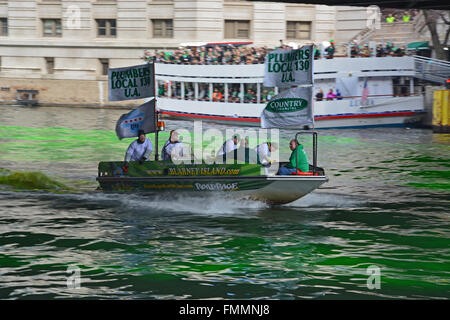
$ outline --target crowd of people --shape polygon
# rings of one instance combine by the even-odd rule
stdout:
[[[408,22],[413,21],[415,17],[419,14],[419,11],[414,9],[408,10],[402,10],[385,8],[381,10],[381,20],[388,23],[404,22]]]
[[[323,89],[318,89],[320,90],[316,93],[315,98],[316,101],[324,101],[322,100],[330,101],[335,99],[338,100],[342,100],[343,98],[339,90],[340,89],[336,89],[336,94],[331,87],[326,95],[325,96]]]
[[[389,56],[396,57],[400,57],[411,54],[407,51],[405,46],[400,46],[396,47],[392,42],[389,41],[384,44],[379,44],[376,46],[375,53],[374,50],[370,48],[368,44],[362,45],[362,46],[355,43],[351,44],[350,49],[350,58],[361,57],[370,57],[375,55],[377,57],[384,57]]]
[[[240,95],[240,84],[233,83],[228,85],[228,89],[222,84],[214,84],[211,91],[208,83],[198,83],[198,95],[196,100],[195,97],[195,89],[193,83],[185,83],[184,88],[184,94],[181,93],[183,89],[180,82],[160,81],[158,87],[158,96],[179,99],[217,102],[238,103],[244,102],[245,103],[258,103],[256,84],[245,84],[244,93]],[[274,87],[263,87],[261,90],[260,103],[265,103],[271,100],[276,95]],[[228,95],[225,95],[225,90],[227,90]]]
[[[144,59],[154,61],[158,63],[180,64],[199,65],[219,65],[252,64],[263,64],[266,54],[272,50],[266,47],[258,47],[260,48],[228,45],[226,46],[213,46],[189,47],[172,50],[156,50],[152,54],[149,50],[145,50],[144,55]]]
[[[237,65],[264,64],[266,54],[273,50],[266,47],[245,47],[223,46],[203,47],[189,47],[170,50],[145,50],[143,59],[147,61],[155,61],[156,63],[194,65]],[[392,56],[403,56],[407,54],[405,46],[396,46],[389,41],[384,44],[378,44],[375,52],[370,48],[368,44],[359,44],[355,43],[351,44],[350,57],[370,57],[376,55],[377,57]],[[332,39],[324,50],[320,50],[318,46],[314,44],[314,59],[332,59],[335,57],[336,49],[335,43]],[[287,49],[292,49],[289,45],[284,45],[276,48]],[[348,56],[345,54],[338,57],[343,57]]]

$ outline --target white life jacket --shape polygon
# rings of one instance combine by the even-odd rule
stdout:
[[[266,142],[254,148],[254,150],[258,155],[261,163],[266,163],[270,160],[269,155],[270,157],[270,151],[268,143]]]
[[[133,161],[138,161],[145,157],[147,161],[152,151],[152,145],[151,141],[147,137],[143,143],[138,143],[137,139],[130,144],[126,152],[125,159],[126,162]]]
[[[165,144],[162,150],[162,160],[166,160],[171,161],[174,156],[176,158],[185,156],[184,155],[184,148],[182,143],[178,141],[174,142],[170,142],[170,138]]]
[[[235,145],[233,139],[228,139],[230,140],[225,141],[221,148],[218,150],[216,156],[220,156],[229,152],[233,151],[237,149],[237,145]]]

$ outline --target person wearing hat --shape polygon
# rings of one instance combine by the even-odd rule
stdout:
[[[330,46],[326,48],[327,56],[326,58],[329,59],[333,59],[334,54],[335,52],[335,48],[334,41],[332,40],[330,40]]]
[[[153,149],[151,141],[147,138],[145,132],[142,130],[138,130],[138,138],[131,143],[128,148],[126,152],[125,159],[125,167],[128,167],[128,163],[131,161],[138,161],[141,165],[144,161],[148,161],[151,153]]]

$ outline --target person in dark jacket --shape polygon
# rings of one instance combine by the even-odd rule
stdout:
[[[324,97],[324,94],[322,89],[319,89],[319,92],[317,93],[315,97],[316,97],[316,101],[322,101]]]

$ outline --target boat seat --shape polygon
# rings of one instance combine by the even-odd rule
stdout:
[[[298,169],[297,170],[296,172],[292,172],[291,175],[295,175],[310,176],[319,176],[319,174],[317,171],[314,175],[313,172],[304,172]]]

